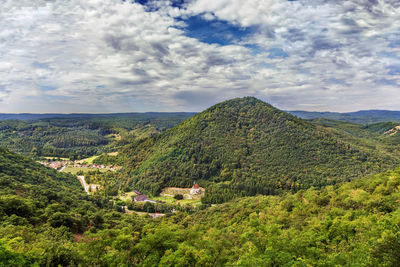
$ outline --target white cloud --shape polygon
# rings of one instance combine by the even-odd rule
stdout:
[[[140,4],[114,0],[92,1],[40,1],[6,0],[0,7],[0,112],[104,112],[166,110],[189,111],[200,110],[219,101],[237,96],[254,95],[285,109],[348,110],[375,108],[399,109],[399,95],[400,75],[390,71],[400,67],[400,6],[397,1],[326,1],[320,0],[304,1],[252,0],[199,0],[190,2],[186,8],[171,7],[167,1],[157,1],[152,4],[159,10],[148,13]],[[186,36],[182,29],[184,25],[177,17],[199,15],[210,21],[214,19],[224,20],[240,27],[254,27],[256,32],[233,45],[224,46],[204,43]],[[274,56],[272,49],[282,49],[288,57]],[[257,45],[258,51],[248,48],[248,44]]]

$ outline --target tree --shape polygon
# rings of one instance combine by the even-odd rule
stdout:
[[[177,200],[182,200],[184,198],[182,194],[177,194],[173,196],[175,197],[174,198]]]

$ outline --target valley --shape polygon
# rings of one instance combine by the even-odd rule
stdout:
[[[0,128],[1,144],[13,149],[0,148],[0,263],[4,265],[75,266],[271,266],[336,266],[351,263],[355,266],[377,266],[383,262],[388,266],[395,266],[400,261],[398,228],[400,221],[400,141],[398,132],[399,122],[382,122],[371,124],[360,124],[323,118],[304,120],[289,114],[253,97],[246,97],[225,101],[184,119],[174,113],[138,123],[132,120],[90,117],[89,122],[98,121],[123,128],[107,128],[103,135],[111,140],[104,143],[95,143],[96,137],[78,134],[81,128],[89,125],[80,118],[45,119],[48,125],[29,132],[45,121],[0,121],[4,127]],[[48,146],[63,135],[61,128],[40,138],[35,132],[51,131],[59,123],[80,126],[74,130],[82,141],[68,143],[49,154],[44,154]],[[39,144],[36,152],[20,150],[16,143],[22,135],[30,145]],[[90,148],[96,148],[91,152],[79,153]]]
[[[325,0],[92,0],[88,1],[22,0],[0,0],[0,267],[361,267],[400,267],[400,0],[329,1]]]

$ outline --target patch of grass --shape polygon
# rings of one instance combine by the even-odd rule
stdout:
[[[177,201],[183,206],[184,205],[190,205],[194,206],[201,205],[201,200],[199,199],[185,199]]]
[[[169,188],[164,188],[161,193],[162,194],[168,194],[173,195],[180,194],[185,195],[190,193],[190,188],[175,188],[167,187]]]
[[[158,197],[153,197],[152,199],[157,201],[161,201],[165,202],[169,204],[177,204],[179,203],[181,205],[190,205],[194,206],[202,204],[200,198],[192,199],[188,199],[176,200],[175,198],[167,196],[156,196]]]
[[[76,174],[80,171],[85,172],[83,173],[91,171],[98,170],[101,172],[107,172],[107,169],[97,169],[85,167],[80,167],[68,166],[64,168],[62,172],[67,172],[72,174]]]
[[[156,196],[158,197],[153,197],[152,199],[157,201],[161,201],[165,202],[169,204],[177,204],[178,202],[177,200],[172,197],[166,196]]]
[[[85,163],[92,164],[94,160],[98,158],[100,156],[93,156],[88,158],[87,158],[77,161],[80,163]]]
[[[133,192],[125,192],[127,193],[123,193],[119,195],[118,194],[118,198],[124,201],[131,200],[133,199],[131,198],[138,195]]]

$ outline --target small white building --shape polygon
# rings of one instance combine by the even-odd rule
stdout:
[[[200,187],[196,182],[190,190],[190,194],[193,195],[199,195],[203,193],[204,192],[204,188]]]

